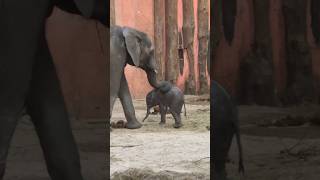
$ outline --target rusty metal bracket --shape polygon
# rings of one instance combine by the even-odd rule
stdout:
[[[179,32],[178,37],[178,56],[180,75],[184,74],[183,73],[184,65],[184,56],[183,52],[184,48],[183,43],[182,32]]]

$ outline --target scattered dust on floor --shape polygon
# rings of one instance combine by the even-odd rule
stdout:
[[[229,155],[230,161],[227,165],[227,171],[230,179],[235,180],[320,180],[320,127],[310,124],[305,124],[300,126],[284,127],[261,127],[261,123],[277,121],[289,115],[293,117],[306,116],[311,116],[316,112],[320,112],[320,106],[305,106],[287,107],[239,106],[239,117],[244,156],[245,176],[241,176],[238,172],[238,150],[234,139]],[[132,147],[115,147],[111,148],[111,170],[118,173],[119,177],[124,177],[134,171],[139,178],[141,173],[149,177],[148,172],[145,168],[152,171],[158,175],[165,171],[164,169],[184,173],[196,173],[205,174],[204,167],[209,172],[209,159],[204,158],[209,154],[209,132],[205,129],[209,124],[209,102],[204,98],[193,96],[189,96],[186,101],[188,117],[182,119],[185,126],[178,130],[173,128],[173,120],[170,115],[167,115],[167,124],[163,127],[159,126],[160,116],[156,115],[150,116],[146,121],[141,129],[137,130],[117,129],[111,133],[111,141],[112,145],[139,145]],[[179,152],[175,141],[188,142],[179,146],[184,146],[186,154],[183,160],[179,162],[180,155],[173,156],[161,150],[165,147],[175,153]],[[135,100],[134,102],[138,119],[141,121],[146,113],[144,100]],[[114,120],[124,119],[121,110],[121,105],[118,104],[115,108],[119,108],[115,112]],[[196,146],[198,150],[195,154],[191,147]],[[139,164],[139,161],[145,162],[145,164]],[[166,164],[165,161],[172,162],[170,167],[170,163]],[[132,157],[129,162],[125,159]],[[160,166],[154,167],[155,164],[160,164]],[[132,170],[132,168],[137,168],[140,170]],[[288,148],[290,153],[285,152]],[[204,153],[207,147],[208,152]],[[154,145],[157,149],[152,149]],[[158,168],[167,166],[167,168]]]
[[[231,162],[227,164],[227,169],[229,177],[233,180],[316,180],[320,179],[320,127],[307,124],[301,126],[283,127],[277,127],[273,126],[269,127],[262,127],[258,126],[260,121],[274,121],[289,115],[305,117],[320,111],[319,106],[305,106],[281,108],[281,107],[246,106],[240,106],[239,108],[240,130],[242,134],[242,142],[244,155],[245,175],[244,177],[237,172],[238,168],[238,150],[235,141],[233,143],[229,154]],[[289,154],[285,151],[289,150]]]
[[[115,173],[113,178],[111,179],[116,180],[121,180],[125,179],[136,180],[142,180],[140,179],[147,180],[183,180],[181,179],[191,180],[195,179],[196,180],[208,180],[211,178],[207,175],[196,173],[180,173],[171,171],[167,171],[155,172],[149,169],[129,169],[125,171],[120,173]]]
[[[206,128],[210,123],[210,110],[208,98],[195,96],[186,96],[186,105],[187,117],[182,113],[182,119],[183,127],[177,129],[173,128],[174,121],[171,115],[167,113],[167,123],[163,126],[159,125],[160,119],[160,115],[150,115],[148,119],[143,123],[143,127],[137,130],[119,129],[115,129],[111,132],[110,143],[111,147],[110,152],[110,173],[113,179],[118,179],[132,173],[139,177],[143,176],[142,180],[153,179],[149,177],[169,177],[169,179],[173,177],[180,179],[209,179],[210,169],[210,133]],[[134,100],[135,111],[137,117],[140,122],[145,117],[146,109],[145,100]],[[125,120],[121,104],[117,101],[114,108],[111,121]]]
[[[209,174],[210,162],[210,132],[197,133],[185,131],[162,133],[125,133],[116,131],[111,134],[111,149],[110,153],[111,161],[111,166],[110,173],[121,172],[131,168],[136,168],[140,169],[149,168],[155,171],[162,171],[167,170],[186,173],[195,172],[206,174]]]

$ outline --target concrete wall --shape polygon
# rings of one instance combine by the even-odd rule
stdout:
[[[107,51],[106,46],[107,44],[106,29],[100,25],[97,26],[96,22],[87,20],[79,16],[66,13],[56,8],[47,23],[47,37],[52,55],[60,78],[63,91],[70,115],[80,118],[105,118],[106,116],[107,77],[106,70]]]

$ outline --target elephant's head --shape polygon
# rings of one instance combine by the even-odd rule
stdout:
[[[151,85],[155,88],[159,87],[159,84],[156,79],[156,64],[155,60],[154,47],[152,43],[147,34],[144,33],[131,28],[125,27],[123,29],[123,34],[128,54],[129,54],[127,61],[130,64],[143,69],[147,74],[148,80]]]

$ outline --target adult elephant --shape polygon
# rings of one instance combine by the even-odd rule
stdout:
[[[66,0],[62,3],[54,0],[30,0],[26,1],[16,0],[0,0],[0,180],[2,180],[4,176],[9,146],[17,124],[23,110],[25,108],[31,117],[40,140],[46,161],[48,170],[52,180],[82,180],[79,156],[78,150],[72,134],[69,120],[59,82],[47,42],[45,35],[45,25],[46,19],[51,13],[53,8],[56,4],[63,9],[80,13],[86,9],[85,7],[81,8],[77,6],[70,6],[73,2]],[[91,8],[83,13],[87,16],[98,20],[105,24],[103,15],[109,12],[94,12],[101,8]],[[101,5],[92,0],[92,7]],[[101,0],[101,2],[107,3],[105,0]]]
[[[110,113],[112,113],[114,103],[118,96],[120,100],[127,120],[126,128],[133,129],[139,128],[142,126],[136,118],[134,108],[128,86],[124,71],[126,64],[129,64],[138,67],[142,69],[147,73],[147,77],[150,84],[155,88],[160,87],[160,83],[157,82],[156,77],[156,64],[154,54],[154,48],[151,41],[148,36],[144,33],[132,28],[115,26],[110,28],[110,58],[111,56],[110,65]]]

